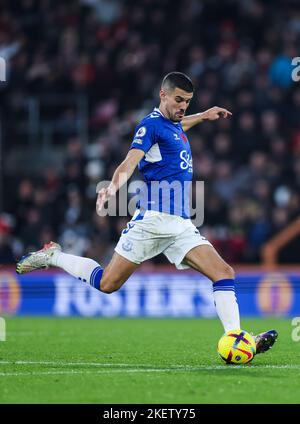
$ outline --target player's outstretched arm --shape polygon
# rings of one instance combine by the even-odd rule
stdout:
[[[232,115],[232,113],[226,109],[219,107],[215,106],[203,112],[191,115],[185,116],[182,120],[182,126],[184,131],[188,130],[195,125],[196,125],[205,120],[216,120],[220,118],[221,117],[227,118],[228,116]]]
[[[146,153],[140,149],[136,149],[132,148],[128,153],[125,159],[118,167],[115,171],[112,178],[111,182],[107,188],[103,188],[99,191],[96,204],[96,210],[99,215],[105,203],[111,196],[115,195],[117,191],[121,188],[132,175],[137,165]]]

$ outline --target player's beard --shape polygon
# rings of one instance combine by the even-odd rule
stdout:
[[[173,119],[176,122],[181,122],[184,116],[184,112],[175,112]]]
[[[181,122],[183,118],[185,113],[184,111],[180,111],[180,116],[178,115],[179,113],[179,111],[177,111],[173,112],[172,109],[165,108],[168,114],[168,119],[169,119],[174,122]]]

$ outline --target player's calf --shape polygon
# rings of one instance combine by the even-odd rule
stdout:
[[[120,289],[122,285],[126,282],[130,275],[127,270],[123,270],[121,269],[117,270],[115,266],[111,266],[111,264],[109,264],[104,270],[101,280],[99,283],[99,290],[103,292],[103,293],[110,294]]]
[[[139,265],[132,262],[123,257],[115,252],[109,264],[105,268],[102,277],[100,282],[99,280],[99,290],[105,293],[109,294],[114,292],[120,289],[121,287],[128,279],[132,274],[139,266]]]
[[[111,279],[113,278],[103,276],[101,280],[99,290],[104,293],[109,294],[110,294],[118,290],[122,285],[125,281],[124,280],[123,283],[121,279],[115,279],[117,278]]]

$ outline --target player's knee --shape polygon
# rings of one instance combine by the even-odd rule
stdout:
[[[222,278],[231,279],[235,279],[235,272],[233,268],[230,265],[226,264],[225,264],[221,272],[222,272]]]
[[[233,268],[229,265],[225,263],[222,263],[212,271],[211,275],[211,279],[214,281],[217,281],[225,279],[235,279],[235,272]]]
[[[214,282],[225,279],[235,279],[235,272],[233,268],[229,265],[225,263],[221,263],[216,266],[207,270],[204,274],[205,275]]]

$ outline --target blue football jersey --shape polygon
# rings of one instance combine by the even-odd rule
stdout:
[[[139,201],[137,206],[142,210],[153,210],[181,216],[185,218],[190,218],[190,196],[191,184],[193,173],[192,156],[189,141],[184,131],[180,122],[174,122],[164,117],[159,109],[155,108],[152,112],[143,119],[136,128],[134,138],[130,148],[136,148],[144,151],[145,155],[140,162],[138,167],[144,179],[145,184],[139,195]]]

